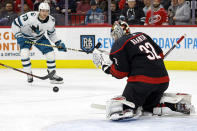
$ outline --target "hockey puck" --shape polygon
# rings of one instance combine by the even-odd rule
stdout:
[[[60,91],[59,90],[59,88],[55,86],[54,88],[53,86],[53,91],[56,92]]]

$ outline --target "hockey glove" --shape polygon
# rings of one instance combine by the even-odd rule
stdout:
[[[102,69],[105,73],[110,74],[110,69],[112,62],[109,58],[109,55],[104,52],[98,51],[100,50],[95,49],[93,53],[93,63],[96,65],[97,69],[100,65],[102,68]]]
[[[100,66],[101,66],[101,57],[99,52],[97,52],[99,51],[95,49],[93,53],[93,62],[97,68]]]
[[[59,51],[62,51],[67,52],[67,49],[64,43],[60,40],[55,43],[55,44],[58,48]]]

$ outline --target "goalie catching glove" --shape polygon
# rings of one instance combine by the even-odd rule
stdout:
[[[100,66],[101,66],[103,71],[108,74],[110,74],[110,70],[112,63],[112,62],[109,58],[109,53],[100,51],[101,50],[95,49],[93,52],[93,62],[97,68]]]

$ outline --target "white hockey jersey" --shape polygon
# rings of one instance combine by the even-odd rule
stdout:
[[[57,42],[59,40],[56,35],[55,26],[55,19],[50,15],[45,19],[47,20],[42,21],[38,19],[39,12],[35,11],[33,11],[24,14],[15,19],[12,24],[12,30],[15,36],[15,38],[22,37],[26,38],[35,42],[36,41],[43,37],[46,31],[50,39],[53,43]]]

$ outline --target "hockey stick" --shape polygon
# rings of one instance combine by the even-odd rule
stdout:
[[[12,69],[19,72],[29,75],[42,80],[45,80],[52,77],[55,73],[57,71],[54,70],[47,75],[42,77],[35,75],[32,74],[18,69],[12,67],[4,64],[0,63],[0,65],[10,69]]]
[[[117,101],[128,106],[132,108],[135,108],[135,104],[131,102],[124,100],[115,100],[113,101]],[[106,105],[98,104],[92,103],[91,106],[93,108],[105,110],[106,109]]]
[[[184,34],[184,35],[180,37],[178,41],[175,43],[177,44],[175,44],[165,53],[164,58],[166,58],[173,49],[186,37],[186,34]]]
[[[99,109],[104,110],[106,110],[106,105],[93,103],[91,104],[91,108]]]
[[[25,43],[31,44],[34,45],[38,45],[50,47],[55,48],[60,48],[58,49],[63,48],[61,46],[51,45],[41,43],[37,43],[29,41],[25,41]],[[82,50],[70,48],[65,48],[72,51],[83,52],[84,52],[89,53],[87,52]],[[96,44],[98,45],[95,46],[95,48],[99,48],[101,44],[100,42]]]

